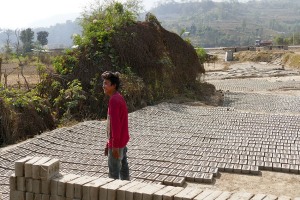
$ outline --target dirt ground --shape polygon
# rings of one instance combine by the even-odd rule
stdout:
[[[262,171],[260,176],[255,175],[251,175],[235,174],[221,172],[219,177],[217,177],[215,182],[211,184],[203,184],[187,183],[187,186],[202,189],[208,189],[225,191],[234,192],[246,192],[254,194],[270,194],[278,196],[288,196],[292,198],[300,197],[300,175],[283,173],[278,172]]]

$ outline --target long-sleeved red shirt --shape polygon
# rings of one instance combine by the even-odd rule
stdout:
[[[120,93],[118,92],[117,92],[111,96],[109,100],[108,113],[108,138],[107,147],[110,148],[122,148],[126,146],[129,140],[130,136],[129,137],[128,120],[128,111],[126,103],[124,99]]]

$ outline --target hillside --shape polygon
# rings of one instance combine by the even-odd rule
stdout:
[[[234,0],[225,2],[214,2],[210,0],[196,2],[178,3],[174,2],[162,4],[151,10],[162,23],[165,28],[179,34],[184,30],[190,33],[188,37],[194,46],[212,47],[217,46],[231,46],[254,45],[255,39],[259,38],[267,40],[280,36],[289,37],[294,34],[294,40],[298,39],[298,32],[300,32],[300,26],[298,22],[300,15],[300,2],[289,0],[274,0],[250,1],[243,3]]]

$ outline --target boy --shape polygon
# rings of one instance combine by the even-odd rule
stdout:
[[[118,91],[120,85],[119,74],[118,72],[114,72],[106,71],[101,76],[103,80],[103,89],[105,94],[109,96],[109,102],[107,116],[107,131],[108,141],[105,150],[105,155],[108,156],[109,177],[111,178],[125,180],[129,180],[129,169],[127,159],[127,148],[126,146],[129,140],[128,119],[128,112],[126,103],[122,95]]]

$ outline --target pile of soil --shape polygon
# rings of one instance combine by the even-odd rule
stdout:
[[[101,93],[101,89],[102,85],[100,75],[105,71],[119,71],[124,74],[122,81],[124,86],[121,91],[124,95],[128,104],[129,110],[133,111],[145,106],[181,95],[191,98],[209,103],[211,99],[216,99],[216,89],[213,85],[200,83],[196,80],[199,75],[205,73],[204,65],[200,62],[196,52],[193,46],[176,34],[165,30],[159,23],[149,22],[136,22],[119,28],[114,34],[109,42],[105,47],[96,40],[92,40],[91,46],[84,49],[80,49],[79,56],[79,62],[78,67],[74,69],[71,78],[80,80],[85,91],[95,90],[94,94]],[[106,108],[103,108],[103,96],[100,94],[96,98],[98,102],[89,102],[91,112],[100,109],[94,109],[101,106],[102,114],[106,114]],[[101,56],[91,58],[86,55],[96,55],[90,51],[101,51]],[[97,80],[96,88],[91,87],[91,80]],[[222,98],[218,93],[217,98]],[[213,104],[220,100],[216,100]]]

